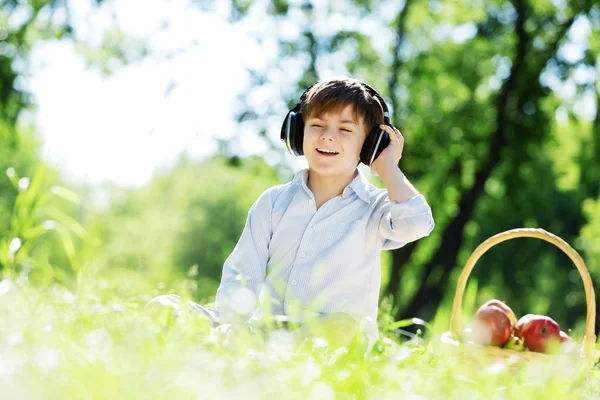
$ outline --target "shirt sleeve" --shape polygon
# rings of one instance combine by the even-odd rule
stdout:
[[[379,232],[383,241],[383,249],[388,250],[400,248],[408,243],[415,241],[430,234],[434,227],[434,222],[430,206],[421,194],[409,200],[401,203],[387,200],[381,208],[381,218],[379,222]]]
[[[264,281],[269,256],[268,249],[272,234],[271,213],[272,209],[270,191],[264,192],[250,208],[248,214],[244,229],[234,249],[224,263],[221,281],[216,296],[216,305],[221,323],[230,323],[248,320],[257,307],[258,297]]]

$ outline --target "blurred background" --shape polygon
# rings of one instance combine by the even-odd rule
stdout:
[[[205,304],[213,301],[223,262],[236,244],[250,206],[267,187],[290,180],[305,163],[288,155],[278,136],[282,120],[305,88],[324,76],[347,75],[366,81],[381,93],[392,110],[392,121],[403,133],[406,143],[400,167],[431,204],[437,226],[429,237],[392,252],[385,252],[382,263],[382,309],[390,319],[416,317],[431,320],[452,302],[459,273],[473,250],[489,236],[516,227],[539,227],[560,236],[583,256],[598,292],[600,280],[600,7],[593,0],[312,0],[143,0],[0,0],[0,269],[2,276],[44,287],[57,284],[81,293],[84,289],[105,290],[143,305],[152,295],[177,291]],[[469,280],[467,309],[493,298],[506,300],[518,314],[546,313],[568,328],[577,328],[585,320],[586,304],[582,280],[572,261],[554,245],[534,238],[507,241],[490,249],[478,262]],[[373,184],[384,186],[365,169]]]

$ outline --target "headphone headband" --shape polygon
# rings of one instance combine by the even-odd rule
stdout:
[[[384,116],[384,120],[387,119],[388,121],[385,122],[389,122],[389,116],[390,118],[389,111],[389,110],[385,101],[381,95],[373,88],[369,85],[363,82],[359,82],[366,88],[370,91],[372,95],[378,99],[383,109]]]
[[[384,120],[387,119],[389,120],[384,122],[389,122],[390,113],[386,103],[382,96],[372,87],[366,83],[361,81],[358,81],[370,94],[378,99],[383,109],[384,116]],[[295,107],[294,106],[294,111],[297,112],[300,110],[301,105],[305,98],[307,94],[319,81],[310,86],[304,91],[300,97],[300,103],[297,103]]]

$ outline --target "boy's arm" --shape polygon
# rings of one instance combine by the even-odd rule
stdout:
[[[371,165],[372,171],[380,176],[386,186],[390,202],[382,207],[379,223],[379,230],[384,240],[383,249],[399,248],[409,242],[415,241],[429,234],[435,228],[431,209],[424,198],[407,179],[399,168],[398,163],[402,155],[404,144],[404,139],[398,129],[385,125],[379,126],[389,133],[390,144]]]
[[[266,268],[269,257],[268,248],[272,233],[271,216],[271,201],[270,190],[263,193],[250,209],[243,231],[234,249],[224,263],[221,281],[216,296],[216,305],[221,323],[237,323],[247,321],[256,308],[259,294],[266,275]]]
[[[428,236],[434,227],[434,222],[431,209],[425,199],[413,186],[397,166],[380,175],[388,191],[388,196],[390,203],[382,207],[382,211],[381,218],[379,222],[379,231],[384,240],[384,249],[392,249],[401,247],[407,243],[415,241],[423,237]]]

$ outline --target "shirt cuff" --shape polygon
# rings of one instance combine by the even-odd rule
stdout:
[[[390,221],[392,225],[397,220],[402,218],[416,216],[431,213],[431,209],[425,199],[423,195],[419,194],[411,199],[403,202],[390,201]]]

